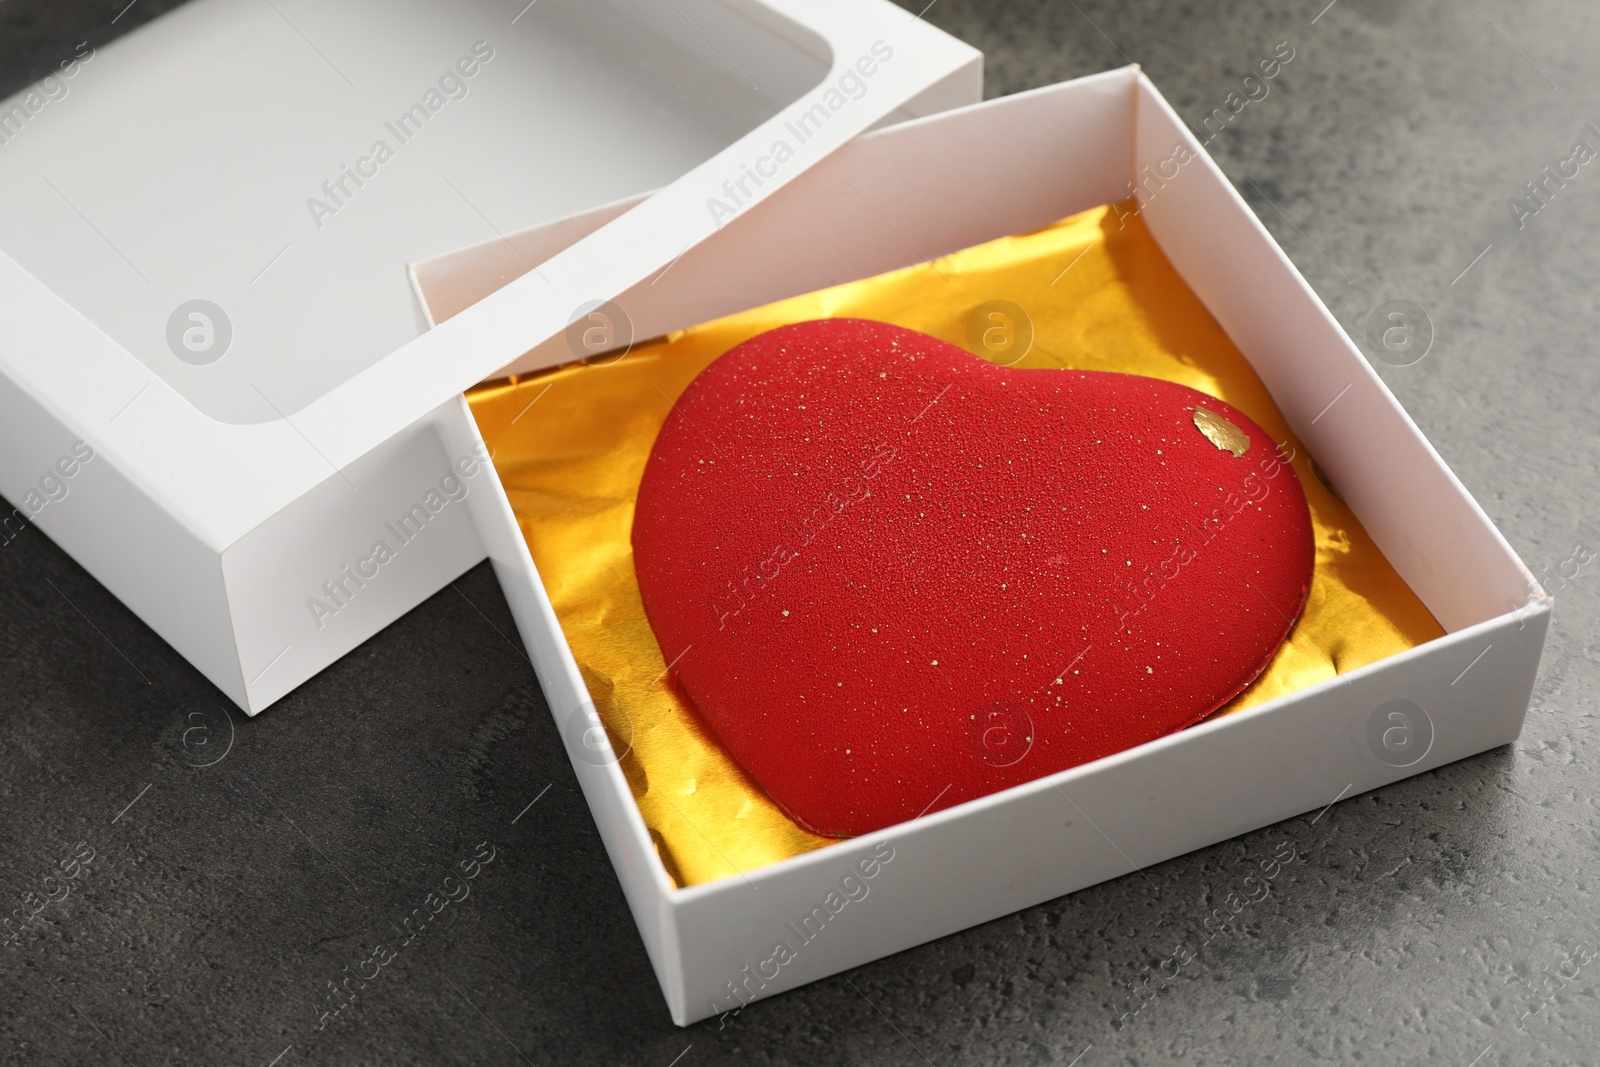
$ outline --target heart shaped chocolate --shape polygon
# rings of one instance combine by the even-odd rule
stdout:
[[[1311,522],[1299,482],[1263,431],[1231,406],[1176,383],[1115,373],[998,367],[931,336],[864,319],[805,322],[769,331],[730,350],[692,381],[665,422],[642,477],[632,535],[636,570],[649,621],[678,681],[740,766],[802,825],[829,836],[858,835],[1140,744],[1197,722],[1240,692],[1270,661],[1304,604],[1314,564]]]

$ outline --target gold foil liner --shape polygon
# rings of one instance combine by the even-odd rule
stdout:
[[[1180,382],[1228,402],[1251,417],[1289,453],[1310,505],[1316,540],[1315,576],[1302,616],[1265,672],[1218,716],[1248,708],[1442,636],[1443,630],[1379,551],[1349,509],[1322,483],[1250,365],[1173,268],[1129,203],[1084,212],[1032,233],[1002,238],[918,266],[833,287],[725,318],[637,346],[623,358],[574,364],[474,390],[468,397],[549,595],[600,716],[614,738],[632,736],[632,749],[621,763],[662,861],[680,887],[730,877],[831,843],[795,825],[734,763],[670,676],[641,604],[629,539],[637,489],[649,451],[674,399],[703,368],[732,346],[772,327],[819,317],[864,317],[922,331],[1006,364],[1128,372]]]

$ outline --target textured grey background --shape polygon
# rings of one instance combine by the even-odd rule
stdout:
[[[669,1022],[639,940],[491,573],[481,566],[253,722],[244,722],[193,670],[35,529],[0,550],[0,913],[11,911],[86,840],[97,853],[67,898],[46,907],[0,955],[0,1061],[23,1063],[614,1063],[1135,1064],[1438,1063],[1455,1067],[1600,1061],[1596,734],[1598,561],[1563,588],[1528,725],[1519,743],[1391,787],[994,922],[755,1006],[733,1021],[678,1029]],[[1431,353],[1417,365],[1379,372],[1535,572],[1568,556],[1600,488],[1596,421],[1600,166],[1587,167],[1519,232],[1507,201],[1600,119],[1600,8],[1580,0],[1321,1],[1216,4],[939,0],[925,17],[986,51],[991,96],[1139,61],[1184,117],[1197,124],[1282,40],[1297,57],[1211,146],[1216,157],[1340,320],[1360,339],[1368,312],[1391,298],[1422,304],[1437,330]],[[80,40],[102,41],[170,4],[92,3],[0,0],[0,95],[23,85]],[[464,902],[453,905],[320,1033],[311,1004],[484,839],[498,850]],[[1198,919],[1286,841],[1301,858],[1134,1016],[1129,983],[1155,970]]]

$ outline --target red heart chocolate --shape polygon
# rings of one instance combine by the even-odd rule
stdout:
[[[1313,541],[1308,509],[1298,482],[1263,430],[1230,406],[1180,384],[1115,373],[999,367],[929,336],[878,322],[845,319],[808,322],[772,330],[731,349],[692,381],[665,422],[642,477],[633,529],[634,560],[645,607],[664,656],[705,720],[751,777],[805,827],[832,836],[858,835],[1149,741],[1196,722],[1236,696],[1269,662],[1301,610],[1312,575]]]

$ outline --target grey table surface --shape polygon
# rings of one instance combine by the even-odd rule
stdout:
[[[85,843],[95,854],[70,896],[37,915],[18,942],[0,948],[0,1062],[55,1064],[619,1063],[687,1067],[723,1062],[920,1064],[1435,1063],[1456,1066],[1600,1063],[1597,754],[1599,580],[1587,564],[1562,589],[1527,725],[1519,742],[1152,868],[1021,912],[761,1003],[731,1021],[677,1028],[669,1020],[640,942],[492,573],[478,567],[254,721],[230,713],[222,696],[40,532],[32,529],[0,550],[0,890],[7,911]],[[1297,57],[1210,145],[1221,166],[1353,337],[1380,303],[1403,298],[1424,307],[1435,331],[1430,353],[1414,366],[1373,365],[1534,571],[1568,558],[1599,498],[1595,279],[1600,275],[1600,169],[1585,168],[1519,228],[1509,201],[1600,121],[1600,7],[1584,2],[1305,0],[1215,4],[941,0],[924,17],[987,52],[989,95],[1002,95],[1136,61],[1195,125],[1285,40]],[[0,0],[0,96],[25,84],[83,39],[98,44],[173,5]],[[497,852],[470,894],[323,1030],[312,1006],[459,859],[487,839]],[[1257,904],[1134,1015],[1129,986],[1167,957],[1185,925],[1285,840],[1302,856]]]

